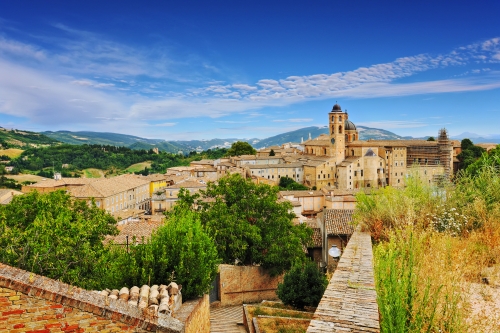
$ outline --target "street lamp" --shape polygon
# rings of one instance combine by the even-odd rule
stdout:
[[[335,245],[331,245],[333,246],[328,250],[328,254],[335,260],[339,260],[341,253],[340,249]]]
[[[338,264],[339,259],[341,254],[341,250],[335,245],[331,245],[333,246],[328,250],[328,254],[332,257],[334,261],[331,267],[329,267],[329,270],[333,271],[331,272],[335,271],[336,268]]]

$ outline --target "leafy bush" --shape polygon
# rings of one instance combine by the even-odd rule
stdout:
[[[302,309],[306,306],[316,307],[319,303],[327,286],[328,282],[324,274],[319,271],[314,262],[308,261],[305,263],[294,265],[290,271],[285,274],[283,282],[278,285],[277,294],[280,299],[284,304],[293,306],[298,309]]]
[[[209,291],[212,282],[216,275],[219,262],[216,249],[211,238],[205,233],[197,215],[189,211],[184,211],[184,213],[173,216],[152,235],[150,239],[130,247],[129,252],[124,248],[117,248],[113,250],[110,260],[110,268],[107,274],[107,286],[117,288],[127,285],[127,286],[148,284],[164,284],[174,281],[183,286],[183,296],[188,299],[200,296]]]

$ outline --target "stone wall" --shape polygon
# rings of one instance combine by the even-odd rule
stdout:
[[[72,286],[22,270],[5,265],[0,263],[0,333],[27,333],[76,332],[163,332],[167,333],[182,332],[209,332],[209,312],[208,295],[196,300],[185,302],[176,315],[176,318],[161,314],[153,315],[136,307],[119,300],[101,296],[97,293]]]
[[[318,306],[307,332],[312,333],[340,332],[344,333],[351,332],[375,333],[380,332],[378,308],[376,297],[373,268],[373,259],[371,239],[370,234],[355,231],[343,253],[338,265]]]
[[[257,266],[242,266],[226,265],[224,264],[219,266],[220,279],[219,292],[220,305],[225,306],[259,302],[263,300],[277,300],[276,290],[279,282],[282,282],[283,276],[270,277],[264,268]]]
[[[198,299],[184,302],[180,310],[176,314],[175,312],[173,316],[185,324],[185,328],[184,333],[210,333],[210,310],[209,297],[207,293],[204,296]]]

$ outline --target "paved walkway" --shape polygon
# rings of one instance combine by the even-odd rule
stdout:
[[[239,306],[221,307],[210,308],[210,322],[211,326],[210,333],[247,333],[243,325],[242,326],[243,320],[243,308],[240,304]],[[238,325],[239,322],[242,325]]]

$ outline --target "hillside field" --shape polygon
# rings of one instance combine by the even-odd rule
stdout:
[[[101,169],[89,168],[87,169],[82,170],[85,178],[99,178],[104,177],[104,173]]]
[[[13,179],[19,183],[21,183],[25,181],[35,182],[39,182],[46,178],[37,175],[27,174],[20,174],[16,175],[6,175],[7,178]]]
[[[22,149],[12,148],[8,148],[10,149],[0,150],[0,155],[5,155],[11,158],[16,158],[20,156],[22,154],[23,150]]]
[[[151,168],[151,161],[147,161],[145,162],[137,163],[130,166],[124,171],[129,172],[136,172],[144,170],[147,166],[147,168]]]

